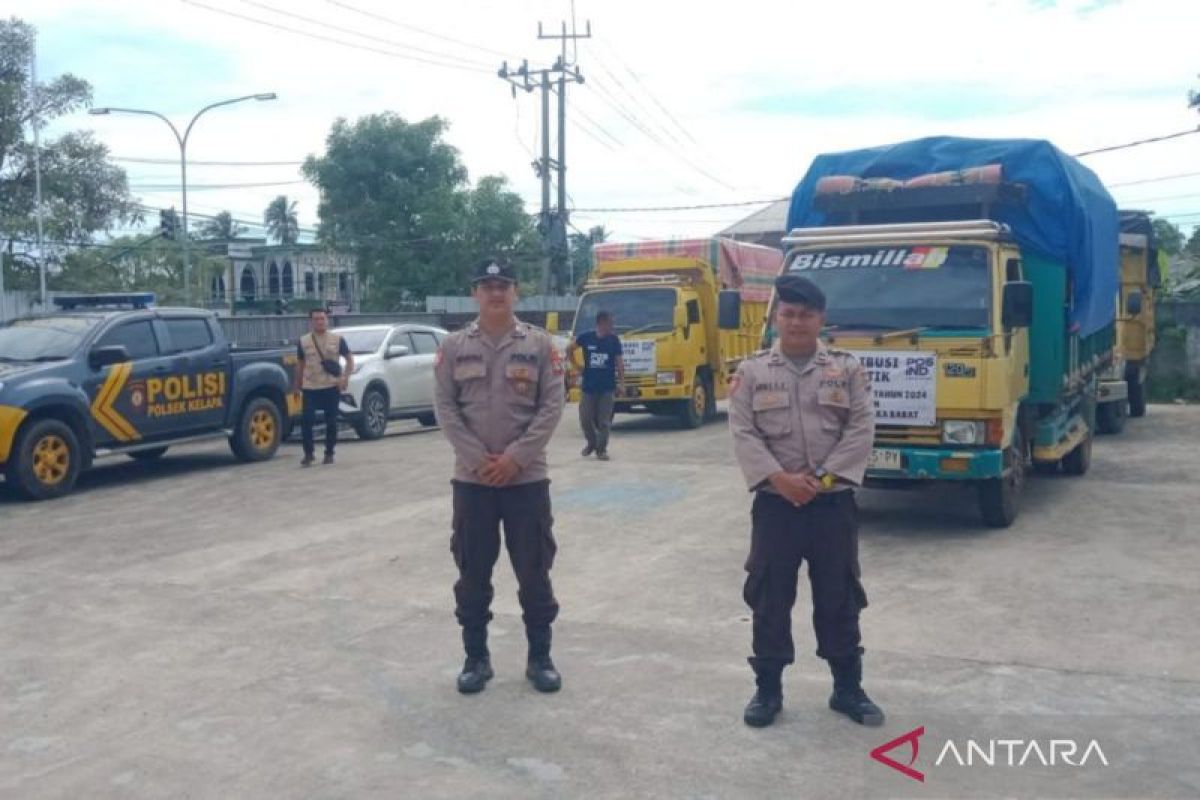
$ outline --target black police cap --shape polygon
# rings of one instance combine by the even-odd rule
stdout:
[[[504,260],[490,258],[482,261],[475,267],[471,281],[472,285],[487,280],[500,280],[512,283],[517,283],[517,276],[514,268]]]
[[[786,273],[775,279],[775,286],[778,297],[782,302],[803,304],[817,311],[824,311],[826,307],[826,298],[821,289],[813,281],[793,273]]]

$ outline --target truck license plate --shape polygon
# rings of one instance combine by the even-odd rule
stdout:
[[[877,448],[873,448],[868,461],[868,469],[899,470],[903,470],[902,456],[901,451],[893,449]]]

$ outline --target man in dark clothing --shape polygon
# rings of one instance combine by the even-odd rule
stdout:
[[[613,332],[613,321],[610,312],[600,311],[596,316],[596,329],[580,334],[568,348],[568,360],[573,360],[575,349],[583,349],[582,391],[579,411],[581,424],[587,443],[582,453],[585,458],[595,452],[599,460],[608,460],[607,448],[616,392],[624,378],[624,370],[621,341]]]
[[[324,464],[333,464],[337,435],[337,421],[340,394],[346,390],[349,377],[354,368],[354,358],[345,340],[339,335],[328,330],[328,316],[324,310],[310,310],[310,333],[302,337],[297,347],[297,361],[292,391],[301,391],[303,399],[302,422],[302,436],[304,456],[301,465],[307,467],[314,461],[314,440],[313,433],[317,410],[322,412],[325,425],[325,439]]]

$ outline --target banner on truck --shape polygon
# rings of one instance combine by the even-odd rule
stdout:
[[[656,342],[652,340],[622,340],[624,369],[626,375],[656,375]]]
[[[871,378],[874,397],[875,418],[878,425],[909,426],[936,426],[936,354],[931,352],[897,351],[854,351],[855,355]]]

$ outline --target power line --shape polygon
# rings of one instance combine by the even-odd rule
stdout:
[[[302,166],[305,161],[233,161],[193,160],[189,159],[187,163],[189,167],[196,166],[224,166],[231,167],[254,166]],[[180,162],[178,158],[160,158],[117,156],[108,156],[109,160],[117,162],[128,163],[172,165],[178,166]]]
[[[720,208],[727,208],[769,204],[790,199],[785,197],[760,200],[756,200],[721,203],[674,206],[644,207],[620,207],[571,209],[575,212],[582,213],[616,213],[639,212],[679,211]]]
[[[1200,127],[1197,128],[1163,136],[1155,137],[1102,148],[1095,149],[1074,154],[1076,158],[1101,153],[1121,150],[1152,143],[1160,142],[1185,136],[1200,133]]]
[[[605,47],[613,57],[633,78],[660,110],[676,127],[680,132],[694,144],[699,144],[687,128],[681,124],[678,120],[666,107],[649,87],[641,81],[640,77],[620,56],[613,47],[609,46],[606,41],[598,40],[598,43]]]
[[[291,181],[256,182],[217,184],[188,184],[188,190],[216,190],[246,188],[258,188],[305,184],[308,184],[307,180],[290,180]],[[179,189],[179,185],[175,183],[169,184],[131,184],[129,189],[139,191],[170,191]]]
[[[371,52],[395,58],[466,71],[490,74],[490,70],[459,64],[436,61],[418,56],[408,55],[378,48],[368,45],[349,42],[336,38],[308,32],[244,15],[231,11],[217,8],[195,0],[181,0],[186,4],[207,10],[211,12],[300,36],[322,41],[357,50]]]
[[[447,53],[429,50],[419,47],[398,42],[336,25],[282,9],[254,0],[239,0],[244,4],[270,12],[299,20],[314,25],[366,39],[404,50],[409,50],[438,58],[456,61],[480,67],[488,67],[486,62],[474,61]]]
[[[438,39],[492,55],[504,57],[505,53],[482,46],[440,34],[436,32],[406,23],[335,0],[325,0],[325,2],[363,16],[404,29],[411,30]]]
[[[1160,182],[1178,179],[1200,176],[1200,172],[1194,172],[1190,173],[1184,173],[1130,181],[1106,185],[1109,189]]]
[[[1190,199],[1200,197],[1200,194],[1191,193],[1189,194],[1183,194],[1145,198],[1130,199],[1122,201],[1122,205],[1130,205],[1180,199]]]

